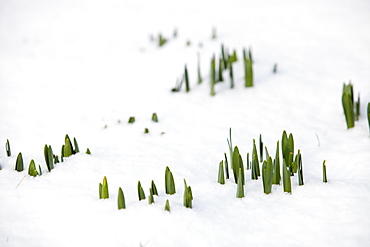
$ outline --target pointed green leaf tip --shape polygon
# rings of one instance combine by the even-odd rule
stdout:
[[[74,153],[78,153],[79,152],[79,148],[76,138],[74,138]]]
[[[138,189],[138,193],[139,201],[147,199],[146,198],[146,197],[143,189],[141,185],[141,183],[142,182],[138,181],[138,187],[137,185]]]
[[[152,116],[152,121],[154,122],[158,122],[158,117],[156,113],[153,113]]]
[[[6,152],[8,157],[11,156],[11,152],[9,140],[7,138],[6,142],[5,147],[6,145]]]
[[[291,183],[290,172],[286,164],[286,162],[284,158],[283,160],[283,172],[282,170],[283,176],[283,186],[284,192],[290,193],[292,192],[291,187]]]
[[[90,156],[91,152],[89,148],[88,148],[87,147],[86,154],[89,154]]]
[[[246,55],[245,49],[244,51],[243,49],[244,61],[245,79],[245,87],[253,87],[253,63],[251,59],[250,59],[251,57],[248,58]]]
[[[186,180],[184,178],[184,191],[183,202],[184,206],[188,208],[192,208],[192,202],[193,198],[192,191],[190,186],[187,186]]]
[[[151,184],[151,188],[153,192],[153,195],[157,195],[158,197],[158,193],[157,188],[154,182],[154,180],[152,180]]]
[[[109,193],[107,180],[106,176],[104,176],[103,181],[103,183],[101,184],[99,184],[100,198],[101,199],[108,199],[109,197]]]
[[[17,157],[16,162],[15,170],[19,172],[23,171],[24,170],[24,166],[23,161],[22,153],[20,152]]]
[[[354,122],[355,118],[354,111],[353,89],[353,87],[351,83],[347,84],[349,85],[344,84],[343,86],[342,99],[342,104],[346,120],[347,126],[348,129],[354,127]]]
[[[129,124],[133,124],[135,121],[135,117],[131,116],[128,121]]]
[[[225,184],[225,180],[224,171],[223,161],[221,161],[219,165],[218,179],[218,183],[223,184]]]
[[[264,192],[266,194],[270,194],[272,189],[272,180],[273,176],[272,161],[271,157],[268,157],[267,163],[265,160],[263,163],[262,175]]]
[[[69,137],[68,138],[68,134],[67,136],[66,134],[65,141],[63,152],[63,157],[70,157],[73,153],[73,149],[72,144]]]
[[[44,156],[47,167],[49,172],[53,169],[54,169],[54,165],[53,152],[51,146],[45,145],[44,148]]]
[[[164,210],[170,212],[170,204],[168,198],[166,201]]]
[[[326,160],[324,160],[323,163],[323,182],[326,183],[328,182],[327,178],[326,167]]]
[[[29,165],[28,174],[29,175],[35,177],[38,175],[38,174],[34,160],[32,159]]]
[[[149,193],[148,202],[149,204],[153,204],[154,203],[154,199],[153,192],[152,188],[149,188]]]
[[[236,197],[238,198],[242,198],[246,197],[244,195],[244,188],[243,181],[240,179],[239,178],[237,185],[237,190]],[[243,169],[239,168],[239,172],[237,173],[239,173],[238,177],[242,177],[242,170]]]
[[[165,188],[166,194],[170,194],[171,195],[176,193],[175,185],[174,180],[172,173],[167,165],[165,173]]]
[[[187,67],[185,64],[184,75],[186,90],[186,92],[189,92],[190,90],[189,78],[187,68]]]
[[[119,211],[120,209],[124,209],[126,208],[124,195],[122,190],[120,186],[118,192],[118,200],[117,198],[118,206]]]

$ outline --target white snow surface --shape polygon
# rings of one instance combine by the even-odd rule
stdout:
[[[0,149],[0,246],[146,246],[370,246],[370,142],[366,108],[370,98],[370,2],[366,0],[281,0],[188,1],[166,0],[151,1],[145,0],[17,1],[1,0],[0,8],[0,142],[10,141],[12,156],[6,157],[5,147]],[[251,181],[250,170],[246,170],[245,198],[236,199],[236,185],[231,177],[224,186],[217,183],[218,165],[228,151],[227,138],[231,126],[233,144],[238,146],[244,160],[252,148],[253,139],[258,140],[260,134],[271,155],[275,156],[276,144],[284,130],[294,135],[296,153],[299,148],[302,152],[305,185],[299,187],[296,174],[292,179],[292,194],[283,193],[283,186],[274,185],[270,195],[263,194],[262,179]],[[211,55],[219,57],[221,43],[230,50],[236,49],[240,59],[244,48],[251,48],[254,61],[254,87],[245,89],[243,66],[241,59],[234,65],[235,88],[230,90],[228,73],[224,72],[225,82],[216,85],[216,96],[210,96],[209,75]],[[355,94],[361,96],[361,116],[354,128],[347,130],[341,102],[342,85],[353,82]],[[51,145],[55,153],[59,154],[66,134],[77,139],[81,152],[60,163],[49,174],[44,160],[43,149],[45,144]],[[146,200],[138,201],[137,184],[140,180],[148,196],[151,180],[155,180],[159,193],[152,205]],[[185,63],[189,71],[191,92],[171,93],[177,79],[182,75]],[[166,165],[173,173],[177,191],[176,195],[165,195],[164,176]],[[194,200],[192,210],[183,206],[184,178],[192,188]],[[110,199],[98,199],[98,185],[105,175],[108,180]],[[42,167],[43,175],[34,178],[26,174],[31,158]],[[159,47],[149,40],[150,35],[156,36],[161,33],[170,40],[165,46]],[[118,187],[122,187],[128,207],[124,210],[117,210]],[[23,154],[25,170],[19,173],[14,170],[18,152]],[[203,84],[197,85],[197,57],[200,53]],[[326,160],[329,183],[322,183],[322,164]],[[170,200],[171,212],[163,211],[166,199]],[[159,123],[151,122],[152,112],[158,113]],[[127,124],[129,116],[135,116],[136,122],[131,125]],[[217,39],[211,39],[212,28],[217,29]],[[171,36],[176,27],[179,33],[176,39]],[[278,66],[278,73],[272,74],[275,62]],[[87,147],[92,151],[91,155],[84,154]],[[144,134],[144,128],[149,128],[149,134]]]

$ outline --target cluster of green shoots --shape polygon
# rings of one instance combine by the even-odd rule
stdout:
[[[234,88],[234,79],[233,64],[239,60],[235,49],[233,52],[229,53],[222,43],[219,57],[217,59],[214,54],[211,59],[210,82],[210,93],[212,96],[216,95],[215,87],[217,83],[224,82],[224,73],[228,72],[230,84],[230,89]],[[253,87],[253,63],[251,49],[247,50],[243,49],[244,73],[244,83],[245,87]],[[174,92],[179,92],[181,89],[183,84],[185,83],[185,91],[190,93],[190,87],[189,76],[187,68],[185,64],[184,73],[176,82],[176,86],[171,90]],[[204,81],[201,74],[200,61],[200,56],[198,53],[197,72],[197,83],[200,84]]]
[[[172,172],[167,165],[165,172],[165,194],[172,195],[176,193],[176,189]],[[185,178],[184,180],[184,188],[183,205],[188,208],[192,208],[192,201],[193,199],[191,187],[187,185]],[[109,194],[107,178],[105,176],[102,183],[99,183],[99,199],[109,199]],[[154,180],[151,181],[151,186],[149,189],[148,204],[152,204],[155,203],[154,196],[159,196],[157,188],[155,184]],[[118,190],[117,203],[118,209],[125,209],[126,207],[125,199],[123,191],[121,187],[119,187]],[[140,181],[138,181],[137,189],[138,191],[138,197],[139,201],[147,199],[145,193]],[[170,204],[167,198],[164,209],[167,211],[170,211]]]
[[[79,152],[78,144],[76,138],[73,138],[73,145],[71,140],[68,135],[66,135],[64,144],[61,151],[61,162],[63,162],[65,158],[75,154]],[[46,165],[49,172],[54,169],[56,163],[60,163],[59,156],[54,154],[51,145],[44,145],[44,156]],[[34,159],[31,159],[28,169],[28,175],[35,177],[41,175],[42,175],[42,170],[40,165],[36,166]],[[21,151],[17,156],[15,167],[15,171],[22,172],[24,169],[24,163]],[[9,140],[7,140],[5,146],[7,156],[11,156],[11,152]],[[90,150],[87,147],[86,154],[91,154]]]
[[[154,122],[158,122],[158,117],[156,113],[153,113],[151,119]],[[135,118],[134,116],[130,116],[128,122],[129,124],[133,124],[135,122]],[[144,128],[144,133],[147,134],[149,133],[149,129],[148,128]]]
[[[342,104],[347,125],[347,128],[353,128],[355,124],[356,123],[354,122],[359,120],[360,112],[360,97],[358,93],[358,96],[357,101],[354,101],[353,86],[350,81],[349,85],[344,83],[342,93]],[[370,125],[370,119],[368,117],[369,123],[369,127]],[[368,116],[369,114],[369,106],[368,108]]]
[[[292,134],[287,135],[286,131],[284,131],[282,136],[281,145],[281,152],[282,158],[280,155],[280,142],[277,141],[276,151],[274,159],[269,154],[267,147],[264,146],[261,135],[260,135],[258,149],[255,140],[253,140],[253,147],[251,155],[247,152],[246,159],[246,169],[251,171],[251,180],[258,180],[262,175],[262,180],[263,190],[265,194],[270,194],[272,190],[272,185],[280,185],[282,179],[284,193],[285,192],[292,193],[292,188],[291,177],[297,174],[299,187],[300,186],[304,185],[302,160],[302,156],[300,150],[295,154],[294,147],[294,140]],[[219,184],[225,184],[225,178],[230,179],[229,170],[229,163],[233,174],[234,181],[237,185],[236,198],[242,198],[245,196],[244,189],[246,180],[245,175],[245,169],[242,157],[237,146],[233,147],[231,137],[231,129],[230,127],[229,136],[227,140],[229,148],[229,159],[225,152],[224,155],[225,159],[219,163],[218,180]],[[323,166],[323,182],[327,182],[325,160]],[[282,168],[281,165],[281,157],[282,159]]]
[[[151,42],[155,42],[158,46],[159,47],[161,47],[168,43],[169,39],[168,37],[163,36],[163,34],[161,33],[157,33],[159,34],[155,37],[152,35],[150,35],[150,40]],[[177,38],[178,32],[179,31],[175,28],[173,32],[172,36],[174,39]]]

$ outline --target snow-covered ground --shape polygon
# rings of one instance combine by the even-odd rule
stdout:
[[[0,246],[307,246],[370,246],[370,169],[370,143],[366,107],[370,99],[370,2],[365,0],[301,1],[288,0],[182,1],[165,0],[153,1],[90,1],[19,1],[1,0],[0,8],[0,142],[10,141],[12,156],[6,157],[5,146],[0,151]],[[274,186],[271,195],[263,194],[262,179],[251,181],[250,170],[246,171],[245,198],[236,199],[236,186],[232,178],[223,185],[217,183],[218,165],[228,151],[227,138],[231,126],[233,144],[238,146],[244,160],[260,134],[272,157],[284,129],[294,135],[296,152],[299,148],[302,154],[305,186],[298,186],[297,175],[292,178],[292,194],[283,193],[282,185]],[[229,89],[229,77],[225,71],[225,82],[216,85],[216,96],[210,97],[209,75],[211,54],[219,56],[222,43],[231,50],[235,48],[241,58],[243,48],[252,48],[254,62],[255,86],[250,88],[243,87],[243,64],[240,60],[234,65],[235,89]],[[362,114],[354,129],[347,130],[341,102],[342,84],[351,80],[356,94],[360,93]],[[49,173],[45,165],[43,149],[45,144],[52,145],[55,154],[59,154],[66,134],[76,137],[82,152],[68,158]],[[147,195],[152,179],[160,192],[153,205],[138,200],[136,183],[141,182]],[[182,76],[185,63],[189,71],[191,92],[171,93],[177,79]],[[166,165],[173,171],[177,193],[170,196],[164,193],[164,175]],[[184,177],[192,189],[194,198],[192,210],[183,206]],[[98,200],[98,186],[105,175],[108,179],[110,200]],[[26,174],[31,158],[42,167],[43,175],[35,178]],[[156,36],[161,32],[170,41],[160,48],[150,41],[150,35]],[[118,187],[122,187],[126,200],[126,210],[117,210]],[[20,151],[23,155],[26,170],[18,173],[14,170],[16,158]],[[197,85],[197,57],[200,53],[203,84]],[[322,164],[326,160],[329,183],[322,183]],[[167,198],[171,205],[171,213],[163,211]],[[151,122],[152,112],[158,113],[159,123]],[[131,125],[127,124],[129,116],[135,116],[136,122]],[[271,73],[275,62],[278,66],[278,74]],[[217,39],[211,39],[213,28],[217,30]],[[171,36],[175,28],[179,31],[176,39]],[[93,155],[83,154],[88,147]],[[149,128],[149,134],[144,134],[144,128]]]

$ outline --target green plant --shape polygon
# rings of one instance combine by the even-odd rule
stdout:
[[[197,66],[197,70],[198,84],[201,84],[202,83],[202,79],[200,65],[200,55],[198,52],[197,56],[198,60]]]
[[[251,173],[251,177],[253,180],[257,180],[260,175],[260,171],[259,162],[258,158],[256,145],[255,143],[255,139],[253,139],[253,144],[252,161]]]
[[[242,180],[240,180],[242,179],[238,180],[237,187],[236,197],[239,198],[243,198],[244,196],[244,185]],[[239,168],[238,177],[241,177],[242,175],[242,170],[243,169]]]
[[[24,169],[24,165],[23,160],[22,153],[20,152],[17,157],[16,162],[15,170],[19,172],[23,171]]]
[[[163,34],[158,34],[158,46],[160,47],[167,43],[168,40],[161,35]]]
[[[242,159],[237,146],[236,145],[233,152],[232,167],[233,173],[234,175],[235,183],[238,183],[239,178],[240,179],[244,185],[245,181],[244,170],[244,168]],[[242,172],[241,175],[243,176],[239,177],[239,170],[240,168]]]
[[[281,177],[280,172],[280,162],[279,145],[279,141],[277,141],[277,146],[276,150],[275,159],[273,163],[273,178],[272,183],[278,185],[280,184]]]
[[[291,179],[290,172],[286,164],[286,162],[284,158],[283,160],[283,172],[282,170],[283,176],[283,186],[284,192],[290,193],[292,192],[291,185]]]
[[[170,212],[170,204],[168,198],[166,201],[164,210]]]
[[[158,193],[157,188],[153,180],[152,180],[151,184],[151,188],[153,192],[153,195],[157,195],[158,197]]]
[[[221,161],[219,165],[218,179],[218,183],[223,184],[225,184],[225,180],[224,171],[223,161]]]
[[[34,160],[32,159],[29,165],[28,174],[29,175],[35,177],[38,175],[38,174]]]
[[[153,113],[152,116],[152,121],[154,122],[158,122],[158,117],[156,113]]]
[[[229,128],[229,140],[227,137],[227,141],[229,149],[230,161],[231,167],[232,169],[232,166],[233,162],[232,164],[233,150],[232,141],[231,128]],[[227,158],[225,153],[225,158],[227,162]]]
[[[89,154],[90,156],[91,152],[89,148],[88,148],[87,147],[86,154]]]
[[[353,86],[350,81],[350,83],[348,85],[344,84],[343,86],[342,97],[342,104],[346,120],[347,126],[348,129],[354,127],[355,116],[354,113],[354,107],[353,90]]]
[[[215,57],[213,56],[211,60],[211,71],[210,75],[211,79],[210,77],[211,89],[211,96],[214,96],[216,94],[215,91],[216,78],[215,63]]]
[[[149,192],[148,203],[150,204],[154,203],[154,199],[153,192],[152,188],[149,188]]]
[[[186,92],[189,92],[190,90],[189,78],[188,74],[187,65],[185,65],[184,73],[184,77],[185,81]]]
[[[73,154],[75,154],[79,152],[79,148],[76,138],[73,138],[74,143],[74,147]]]
[[[119,211],[121,209],[125,209],[126,207],[125,202],[125,198],[122,190],[120,186],[118,192],[118,200],[117,198],[118,207]]]
[[[228,66],[229,68],[230,83],[230,87],[231,89],[234,88],[234,79],[233,70],[233,66],[231,62],[230,62]]]
[[[69,157],[74,153],[74,149],[73,148],[72,143],[68,135],[66,135],[65,138],[65,143],[63,147],[62,148],[62,156],[65,157]]]
[[[298,152],[298,162],[297,160],[298,168],[298,181],[300,186],[304,185],[303,174],[302,159],[301,154],[299,149]]]
[[[132,117],[129,117],[128,123],[131,124],[133,124],[135,121],[135,117],[131,116]]]
[[[38,165],[39,170],[39,174],[41,177],[42,173],[42,170],[40,165]]]
[[[326,167],[326,160],[324,160],[323,163],[323,182],[326,183],[328,182],[327,178]]]
[[[226,179],[229,179],[229,174],[228,161],[226,153],[224,153],[225,161],[225,165]]]
[[[165,172],[165,188],[166,194],[170,194],[171,195],[176,193],[175,185],[174,180],[172,173],[167,165]]]
[[[260,133],[259,140],[259,149],[260,153],[259,151],[260,157],[261,162],[263,159],[263,145],[262,136]]]
[[[266,194],[270,194],[272,189],[273,171],[272,165],[272,161],[271,157],[268,157],[267,162],[265,161],[263,162],[262,171],[262,176],[264,193]]]
[[[192,208],[192,202],[193,198],[192,191],[190,186],[187,186],[186,180],[184,178],[184,188],[185,186],[184,193],[184,203],[183,201],[184,206],[188,208]]]
[[[51,146],[45,145],[44,148],[44,156],[47,167],[49,172],[53,169],[54,169],[54,165],[53,152]]]
[[[360,116],[360,94],[358,94],[358,99],[355,103],[355,120],[358,121]]]
[[[292,167],[294,151],[294,141],[293,136],[290,132],[288,139],[287,134],[285,130],[283,131],[282,140],[282,152],[283,158],[284,160],[285,158],[287,167],[290,169],[291,173],[292,176],[293,174],[293,167]]]
[[[6,152],[8,157],[11,156],[11,152],[9,140],[7,138],[5,146],[6,148]]]
[[[244,48],[243,52],[244,62],[245,80],[245,87],[252,87],[253,85],[253,63],[251,59],[251,54],[249,51],[249,59],[246,55],[246,52]]]
[[[221,57],[219,60],[218,75],[218,80],[216,81],[221,82],[223,81],[223,69],[224,71],[223,61]]]
[[[141,183],[142,182],[138,181],[138,186],[137,184],[138,191],[138,195],[139,201],[147,199],[146,198],[146,197],[143,189],[141,185]]]
[[[107,180],[106,176],[104,176],[103,181],[103,183],[99,183],[99,198],[102,199],[108,199],[109,197],[109,193]]]
[[[147,128],[145,128],[144,131],[145,134],[148,134],[149,133],[149,129]]]

